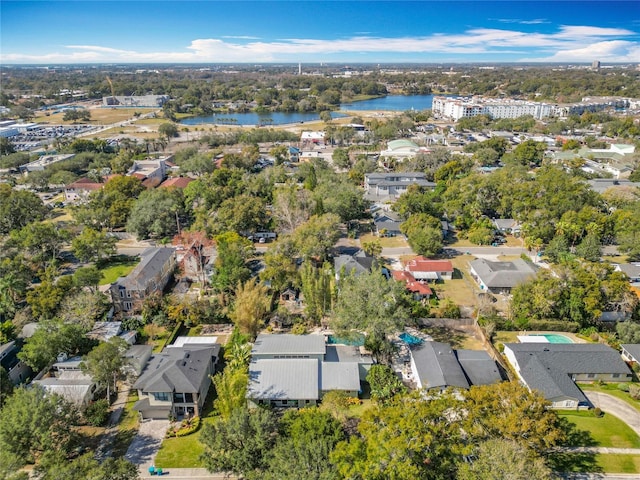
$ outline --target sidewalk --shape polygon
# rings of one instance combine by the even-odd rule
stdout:
[[[117,433],[117,426],[124,410],[130,390],[128,386],[121,385],[117,395],[116,401],[111,406],[111,412],[106,429],[101,439],[95,455],[96,459],[101,461],[111,456],[113,442]]]
[[[232,475],[226,477],[224,474],[218,473],[213,474],[202,468],[170,468],[164,469],[163,467],[163,477],[168,476],[172,479],[212,480],[221,480],[230,479],[232,480],[238,478]],[[158,476],[151,476],[148,471],[148,468],[140,468],[140,479],[144,480],[151,479],[158,479]]]

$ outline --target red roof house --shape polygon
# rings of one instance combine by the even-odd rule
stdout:
[[[450,260],[439,260],[427,259],[421,256],[418,256],[405,264],[405,271],[409,272],[414,276],[416,280],[421,281],[438,280],[451,279],[454,269]]]
[[[171,187],[183,189],[190,183],[195,180],[188,177],[173,177],[166,180],[159,185],[160,188],[167,188]]]
[[[424,299],[428,299],[433,293],[430,287],[426,284],[418,282],[413,276],[410,272],[404,271],[399,271],[395,270],[391,272],[393,277],[396,281],[405,282],[406,288],[409,292],[413,293],[415,299],[419,300]]]

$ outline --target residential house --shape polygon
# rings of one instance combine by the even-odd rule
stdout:
[[[93,380],[90,375],[83,373],[81,368],[82,358],[78,356],[66,359],[66,355],[62,355],[52,367],[54,374],[50,376],[31,382],[35,385],[39,385],[49,393],[54,393],[60,395],[68,401],[78,406],[86,406],[89,402],[93,401],[98,388],[97,384]]]
[[[389,211],[383,211],[379,212],[374,212],[373,216],[375,229],[377,235],[383,237],[397,236],[402,234],[400,226],[403,221],[397,213]]]
[[[325,131],[303,131],[301,134],[301,145],[302,149],[311,147],[316,146],[325,146]]]
[[[407,290],[411,293],[414,299],[418,301],[429,299],[433,293],[431,289],[427,284],[416,281],[411,272],[399,270],[392,270],[391,273],[393,278],[397,281],[404,282]]]
[[[17,355],[21,349],[22,344],[22,340],[18,339],[0,345],[0,365],[7,372],[12,383],[17,384],[25,382],[32,374],[31,368],[19,359]]]
[[[450,260],[436,260],[428,259],[422,256],[418,256],[407,262],[404,267],[405,271],[410,272],[417,281],[434,281],[451,280],[454,270],[453,265]]]
[[[397,139],[397,140],[388,141],[386,149],[380,152],[380,161],[384,163],[392,158],[400,162],[414,157],[421,152],[421,148],[416,144],[410,140],[406,139]]]
[[[629,278],[630,283],[635,284],[640,282],[640,263],[627,263],[623,264],[616,264],[614,270],[622,272]]]
[[[171,278],[175,267],[175,252],[173,248],[163,247],[159,248],[149,248],[142,253],[140,263],[125,277],[120,278],[109,287],[114,307],[116,313],[127,315],[139,311],[145,298],[152,294],[157,292],[161,293]]]
[[[374,257],[369,255],[362,250],[358,250],[355,254],[342,254],[334,257],[334,268],[336,280],[338,280],[342,277],[353,275],[357,276],[372,271],[372,269],[377,263]]]
[[[102,189],[105,184],[101,182],[96,182],[85,177],[82,177],[65,187],[65,202],[75,203],[82,202],[87,200],[91,192]]]
[[[183,189],[187,187],[190,183],[194,181],[194,178],[185,177],[179,176],[181,177],[172,177],[167,179],[160,184],[158,188],[174,188]]]
[[[415,185],[431,189],[435,188],[436,184],[427,180],[426,175],[422,172],[388,172],[384,173],[371,173],[365,174],[365,181],[364,185],[365,191],[365,198],[374,201],[391,201],[396,199],[401,195],[406,192],[409,186]]]
[[[139,399],[134,406],[134,410],[139,411],[143,419],[148,418],[162,418],[200,415],[211,383],[211,376],[214,372],[219,358],[220,345],[214,345],[165,348],[162,353],[153,355],[150,359],[138,380],[134,383],[133,388],[137,390]]]
[[[143,95],[141,96],[107,96],[102,98],[103,106],[118,107],[154,108],[162,107],[171,98],[167,95]]]
[[[118,321],[110,322],[112,321],[99,321],[94,323],[94,325],[91,331],[87,333],[87,337],[102,341],[107,341],[111,338],[117,336],[121,333],[122,329],[122,322]]]
[[[149,345],[131,345],[125,353],[124,357],[128,363],[127,369],[130,375],[136,378],[140,376],[152,355],[153,346]]]
[[[536,276],[537,268],[522,259],[516,259],[510,262],[495,262],[483,259],[477,259],[470,262],[470,274],[478,284],[481,290],[499,294],[509,294],[514,287]]]
[[[542,343],[506,343],[504,347],[504,355],[512,366],[521,382],[531,390],[539,390],[551,403],[553,408],[578,408],[589,407],[590,403],[576,383],[601,381],[610,382],[630,382],[633,375],[617,351],[604,344],[564,344]]]
[[[202,282],[211,278],[213,274],[213,266],[217,256],[217,250],[214,245],[207,246],[203,245],[199,240],[195,240],[188,247],[177,246],[176,261],[180,268],[183,277],[193,282]]]
[[[635,191],[636,188],[640,188],[640,182],[633,182],[627,179],[619,179],[599,178],[595,178],[597,179],[592,179],[587,182],[593,191],[601,194],[610,189],[620,190]]]
[[[519,236],[521,232],[521,224],[517,221],[513,219],[494,219],[493,222],[495,226],[498,231],[504,234],[511,234],[515,236]]]
[[[264,405],[275,407],[302,407],[316,405],[326,392],[336,390],[344,391],[350,396],[357,397],[360,390],[360,384],[373,362],[371,357],[360,351],[358,347],[342,345],[326,345],[324,335],[270,335],[260,334],[254,343],[249,371],[249,384],[247,394],[251,406]]]
[[[459,350],[452,349],[450,344],[428,341],[410,349],[412,374],[418,388],[428,390],[436,389],[441,390],[449,387],[468,388],[472,385],[485,385],[500,382],[503,378],[495,362],[485,351]]]
[[[640,364],[640,344],[621,344],[621,353],[622,359],[626,362]]]
[[[141,180],[143,184],[148,188],[154,188],[160,185],[166,178],[167,168],[166,161],[173,157],[167,157],[167,158],[140,160],[135,160],[133,165],[128,172],[126,176],[133,176]]]

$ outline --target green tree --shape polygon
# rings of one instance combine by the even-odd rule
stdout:
[[[72,250],[75,256],[83,262],[94,261],[99,262],[108,257],[116,253],[116,248],[117,238],[109,235],[105,232],[96,230],[90,227],[85,227],[80,234],[72,240]]]
[[[243,234],[247,234],[262,230],[266,228],[268,220],[266,212],[266,203],[263,199],[250,195],[240,195],[226,200],[221,204],[216,213],[214,226],[213,230],[222,231],[234,231]]]
[[[270,309],[270,300],[266,287],[253,279],[249,279],[243,284],[239,282],[236,288],[234,306],[230,316],[241,332],[255,338],[260,328],[263,324],[266,316]]]
[[[14,190],[7,182],[0,185],[0,234],[4,235],[8,234],[13,230],[18,230],[33,222],[41,221],[45,215],[46,209],[41,199],[32,192],[24,190]]]
[[[397,394],[406,392],[406,388],[391,367],[384,365],[373,365],[367,375],[366,379],[371,388],[371,398],[377,402],[384,403],[388,401]]]
[[[320,216],[314,215],[306,222],[301,225],[293,232],[292,237],[296,249],[301,257],[306,258],[313,257],[321,259],[327,258],[330,249],[339,238],[340,233],[338,228],[340,221],[337,215],[329,213]]]
[[[587,234],[581,242],[576,248],[576,254],[581,257],[588,261],[592,262],[596,262],[600,260],[601,256],[601,244],[598,235],[594,234]]]
[[[460,480],[475,480],[479,479],[494,480],[501,480],[506,478],[514,480],[550,480],[554,478],[551,471],[546,465],[543,458],[536,456],[532,457],[531,453],[514,441],[496,438],[488,440],[479,444],[475,451],[471,462],[461,463],[457,471],[456,478]]]
[[[170,140],[178,135],[178,128],[174,123],[166,122],[161,124],[158,128],[158,132],[161,136],[166,137],[167,141],[171,141]]]
[[[334,278],[333,271],[330,265],[326,262],[319,268],[315,267],[311,262],[307,260],[302,265],[299,270],[302,291],[304,296],[305,310],[305,315],[314,322],[319,322],[330,309],[333,303]]]
[[[235,232],[226,232],[215,237],[215,241],[218,252],[218,256],[215,262],[215,276],[213,280],[214,284],[219,291],[228,291],[235,287],[239,283],[247,281],[250,277],[251,273],[249,269],[246,265],[247,260],[253,252],[254,248],[252,243]]]
[[[297,480],[301,478],[312,480],[334,480],[338,479],[336,470],[329,461],[329,455],[336,444],[344,439],[344,434],[340,423],[332,417],[330,413],[314,408],[286,412],[281,423],[281,436],[271,453],[268,463],[268,467],[263,478],[270,480]]]
[[[86,355],[80,365],[83,372],[89,374],[96,383],[106,388],[107,398],[110,402],[111,397],[110,395],[112,388],[115,393],[117,387],[117,381],[126,378],[126,369],[129,364],[124,355],[129,346],[125,340],[119,337],[112,337],[106,342],[102,342]]]
[[[7,371],[4,367],[0,366],[0,410],[1,410],[7,398],[8,398],[13,394],[14,386],[12,380],[11,380]]]
[[[38,456],[45,452],[52,451],[68,452],[74,440],[74,426],[78,422],[77,410],[60,396],[47,394],[43,388],[35,386],[30,388],[20,387],[15,390],[12,396],[6,399],[3,407],[0,411],[0,450],[12,456],[21,465],[28,463],[34,463]]]
[[[52,223],[31,223],[19,230],[15,230],[11,232],[11,242],[19,248],[23,249],[40,268],[44,269],[51,265],[58,259],[63,248],[70,236],[68,231],[60,228]]]
[[[41,321],[33,336],[31,336],[17,356],[35,371],[39,371],[55,361],[58,354],[63,353],[69,356],[80,355],[87,353],[95,343],[95,342],[85,337],[86,330],[82,326],[75,324],[65,324],[60,322],[46,321]]]
[[[216,391],[216,398],[214,401],[214,407],[222,419],[229,419],[234,411],[244,408],[247,402],[246,396],[248,381],[248,373],[245,368],[231,368],[227,367],[223,372],[217,374],[213,377],[213,381]]]
[[[15,153],[15,148],[13,144],[9,138],[7,137],[1,137],[0,140],[0,155],[9,155]]]
[[[616,324],[616,332],[621,343],[636,344],[640,343],[640,324],[630,321],[624,321]]]
[[[279,165],[288,159],[289,155],[289,148],[285,145],[278,145],[270,148],[269,154],[274,157],[275,161],[275,165]]]
[[[58,452],[47,452],[40,460],[35,470],[40,480],[56,480],[60,479],[71,480],[137,480],[139,477],[139,472],[137,466],[124,459],[107,458],[103,463],[99,463],[90,452],[86,454],[71,460],[64,455]]]
[[[66,323],[72,323],[80,325],[84,329],[88,330],[92,328],[95,322],[101,320],[109,310],[112,304],[109,298],[104,294],[98,291],[89,291],[83,290],[64,296],[56,313],[57,317]]]
[[[201,459],[209,472],[228,472],[236,475],[240,475],[250,480],[261,478],[277,438],[277,420],[273,413],[265,409],[258,408],[253,410],[241,409],[234,410],[229,418],[205,424],[201,433],[200,440],[204,446],[204,453]]]
[[[409,316],[404,285],[399,282],[388,281],[378,269],[369,273],[341,278],[339,289],[333,312],[331,323],[335,331],[347,335],[354,331],[365,332],[374,339],[386,339],[387,335],[394,333],[404,327]]]
[[[419,254],[429,257],[434,255],[442,249],[442,229],[441,222],[437,219],[425,213],[418,213],[410,216],[408,220],[404,222],[400,226],[400,230],[407,236],[409,243],[414,251]]]
[[[170,189],[161,188],[148,190],[142,193],[131,209],[127,224],[127,231],[134,233],[140,238],[170,238],[176,235],[187,222],[187,218],[182,191],[178,189]]]
[[[543,159],[546,148],[547,148],[545,142],[537,142],[533,140],[526,140],[518,145],[511,154],[514,161],[521,165],[527,166],[532,165],[539,166]]]
[[[76,286],[81,289],[87,286],[93,293],[97,292],[97,288],[100,281],[104,276],[102,272],[98,268],[94,266],[89,266],[87,267],[81,267],[76,270],[73,275],[73,280]]]

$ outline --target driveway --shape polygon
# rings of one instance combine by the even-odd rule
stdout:
[[[607,413],[614,415],[626,423],[640,436],[640,412],[622,400],[610,395],[604,393],[585,390],[583,392],[590,402],[596,407]]]
[[[140,467],[147,467],[153,464],[155,457],[170,424],[169,420],[146,420],[141,422],[138,432],[129,447],[125,456],[126,459]]]

